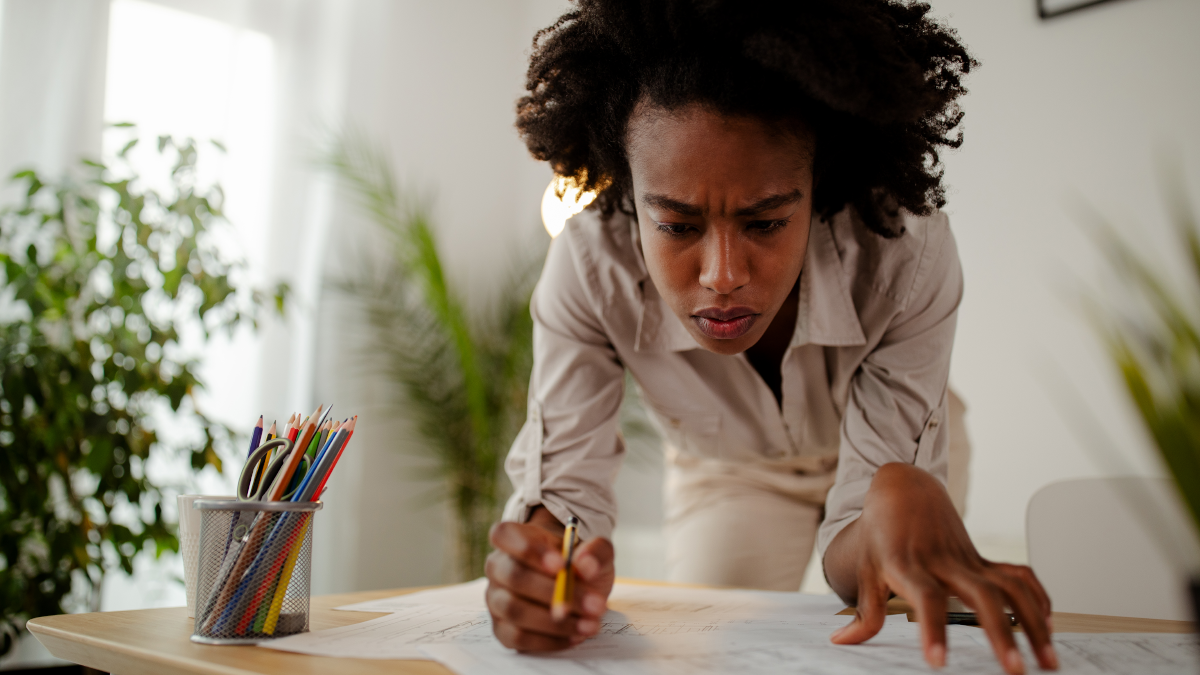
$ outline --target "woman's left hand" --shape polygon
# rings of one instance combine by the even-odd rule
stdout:
[[[1026,672],[1004,609],[1011,606],[1030,641],[1041,669],[1057,669],[1059,663],[1050,639],[1051,600],[1029,567],[989,562],[977,553],[942,484],[927,472],[908,464],[886,464],[877,471],[868,492],[860,518],[844,529],[829,546],[825,558],[827,575],[834,590],[851,605],[857,599],[855,620],[832,635],[832,641],[839,644],[858,644],[874,636],[883,627],[888,597],[893,592],[911,603],[920,622],[924,657],[933,668],[942,668],[946,661],[946,598],[955,594],[975,612],[1003,668],[1012,675]]]

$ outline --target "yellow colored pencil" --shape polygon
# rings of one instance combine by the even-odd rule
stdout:
[[[273,635],[294,567],[312,518],[309,513],[298,534],[287,558],[266,618],[263,628],[263,632],[268,635]]]
[[[566,618],[569,612],[570,603],[574,595],[574,573],[572,567],[573,556],[576,544],[578,520],[572,515],[568,520],[564,533],[562,554],[564,559],[563,567],[557,574],[551,606],[551,614],[553,619],[560,622]]]

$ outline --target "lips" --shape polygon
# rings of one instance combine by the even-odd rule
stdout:
[[[756,322],[760,315],[747,307],[717,308],[704,308],[693,314],[691,318],[701,332],[708,337],[721,340],[730,340],[739,338],[748,333]]]

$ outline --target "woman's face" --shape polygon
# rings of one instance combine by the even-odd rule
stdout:
[[[697,105],[673,111],[640,104],[629,122],[627,148],[644,257],[651,277],[661,295],[703,348],[726,356],[744,351],[761,339],[799,277],[807,246],[811,215],[813,139],[810,133],[797,127],[788,132],[753,118],[724,116]]]

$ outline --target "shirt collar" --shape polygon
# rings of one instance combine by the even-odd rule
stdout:
[[[804,267],[801,274],[797,320],[790,346],[794,347],[809,344],[832,346],[865,345],[866,341],[850,291],[850,280],[842,265],[833,236],[833,224],[823,219],[814,219],[811,229]]]
[[[865,345],[866,340],[851,297],[848,278],[843,269],[832,234],[832,223],[814,217],[800,283],[797,319],[790,347],[812,344],[831,346]],[[643,304],[638,320],[635,350],[642,353],[687,351],[701,347],[662,298],[645,268],[636,221],[630,219],[638,266],[642,273],[641,281]]]

